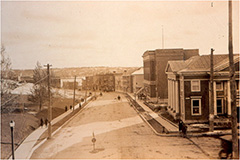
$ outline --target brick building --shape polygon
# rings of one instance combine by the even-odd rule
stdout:
[[[115,81],[115,91],[121,92],[122,90],[122,77],[123,73],[114,73]]]
[[[164,49],[150,50],[145,52],[142,57],[143,57],[144,69],[144,85],[148,99],[152,100],[156,100],[156,96],[158,99],[163,101],[167,101],[168,95],[167,84],[168,86],[167,80],[167,76],[165,73],[165,68],[169,60],[186,60],[193,56],[195,56],[199,55],[199,50],[197,49],[185,49],[179,48],[181,49]]]
[[[122,91],[124,92],[128,92],[132,93],[133,92],[132,81],[132,76],[131,75],[133,71],[129,71],[125,70],[122,75]]]
[[[97,75],[99,83],[98,86],[100,87],[98,87],[100,91],[108,91],[106,92],[111,91],[115,91],[115,77],[113,73],[109,73],[105,74]]]
[[[82,84],[83,89],[85,89],[95,91],[115,91],[115,78],[113,73],[108,73],[104,74],[100,74],[92,76],[88,76],[87,75],[86,80],[84,80]]]
[[[188,60],[184,61],[169,61],[166,68],[166,73],[168,77],[168,109],[169,113],[173,115],[177,119],[182,119],[185,123],[208,122],[209,118],[209,105],[210,95],[209,91],[210,75],[210,55],[206,55],[202,56],[197,56],[193,57]],[[231,97],[230,92],[229,69],[229,65],[228,54],[224,55],[214,55],[214,78],[213,82],[214,90],[213,88],[214,96],[214,111],[215,121],[226,121],[230,122],[229,118],[228,118],[231,114]],[[239,108],[239,55],[235,55],[234,59],[236,74],[237,94],[237,104]]]

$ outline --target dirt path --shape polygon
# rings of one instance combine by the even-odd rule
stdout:
[[[70,121],[56,134],[49,140],[37,149],[33,154],[31,158],[44,159],[49,158],[60,159],[58,158],[72,159],[76,158],[107,159],[117,158],[128,159],[150,159],[154,158],[161,159],[171,158],[172,159],[179,158],[183,159],[188,158],[208,158],[194,145],[186,139],[178,137],[162,137],[156,136],[146,123],[143,122],[136,112],[128,103],[126,99],[122,97],[122,101],[115,100],[118,94],[116,93],[105,93],[103,96],[92,102],[86,107],[84,111],[78,114]],[[96,139],[96,147],[93,151],[92,137],[93,131]]]

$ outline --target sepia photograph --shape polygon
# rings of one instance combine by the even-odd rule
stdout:
[[[17,159],[166,159],[239,159],[240,127],[239,123],[240,93],[240,67],[239,38],[240,0],[234,0],[72,0],[0,0],[1,11],[0,22],[1,34],[0,38],[1,44],[1,116],[0,120],[1,138],[1,150],[0,159],[12,160]]]

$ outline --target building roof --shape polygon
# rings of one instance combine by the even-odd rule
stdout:
[[[200,56],[195,56],[185,61],[169,61],[167,67],[170,67],[172,73],[173,72],[177,72],[181,73],[186,72],[195,72],[199,71],[206,72],[210,71],[210,55],[204,55]],[[229,66],[229,55],[227,54],[221,54],[217,55],[214,55],[213,59],[214,71],[219,71]],[[234,63],[240,62],[239,61],[239,54],[235,54],[234,57]]]
[[[31,95],[32,94],[32,90],[34,85],[33,83],[27,83],[23,84],[20,86],[11,91],[11,94],[18,94],[27,95]]]
[[[229,58],[227,58],[220,63],[214,66],[214,71],[220,71],[228,67],[229,65]],[[236,63],[240,61],[240,55],[238,54],[239,55],[234,55],[233,59],[234,63]]]
[[[184,61],[183,60],[180,60],[176,61],[168,61],[168,67],[169,65],[172,72],[176,72],[186,67],[186,65]]]
[[[184,59],[187,59],[193,56],[195,56],[199,55],[199,49],[191,49],[175,48],[170,48],[168,49],[163,49],[149,50],[145,51],[142,57],[144,57],[150,55],[164,55],[168,54],[166,55],[171,54],[182,54],[184,57]]]
[[[137,70],[131,74],[134,75],[143,75],[144,73],[143,67],[139,68],[139,70]]]

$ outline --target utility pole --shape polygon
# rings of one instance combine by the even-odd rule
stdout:
[[[49,100],[48,107],[48,139],[52,138],[51,137],[52,131],[51,119],[52,121],[52,114],[51,99],[50,84],[50,66],[53,66],[48,64],[43,66],[47,66],[48,83],[48,96]]]
[[[229,52],[229,74],[230,82],[231,100],[231,110],[232,116],[231,114],[232,122],[232,158],[238,158],[239,156],[238,138],[237,125],[237,118],[236,101],[236,88],[235,75],[235,71],[233,59],[233,52],[232,27],[232,0],[230,0],[228,1],[229,13],[229,42],[228,46]]]
[[[214,49],[212,47],[211,49],[210,64],[210,104],[209,108],[210,106],[209,111],[209,131],[212,132],[214,131],[214,98],[213,83],[213,76],[214,78],[213,71],[213,53]]]
[[[74,112],[75,100],[75,96],[76,82],[76,75],[74,78],[74,87],[73,100],[73,110]]]

